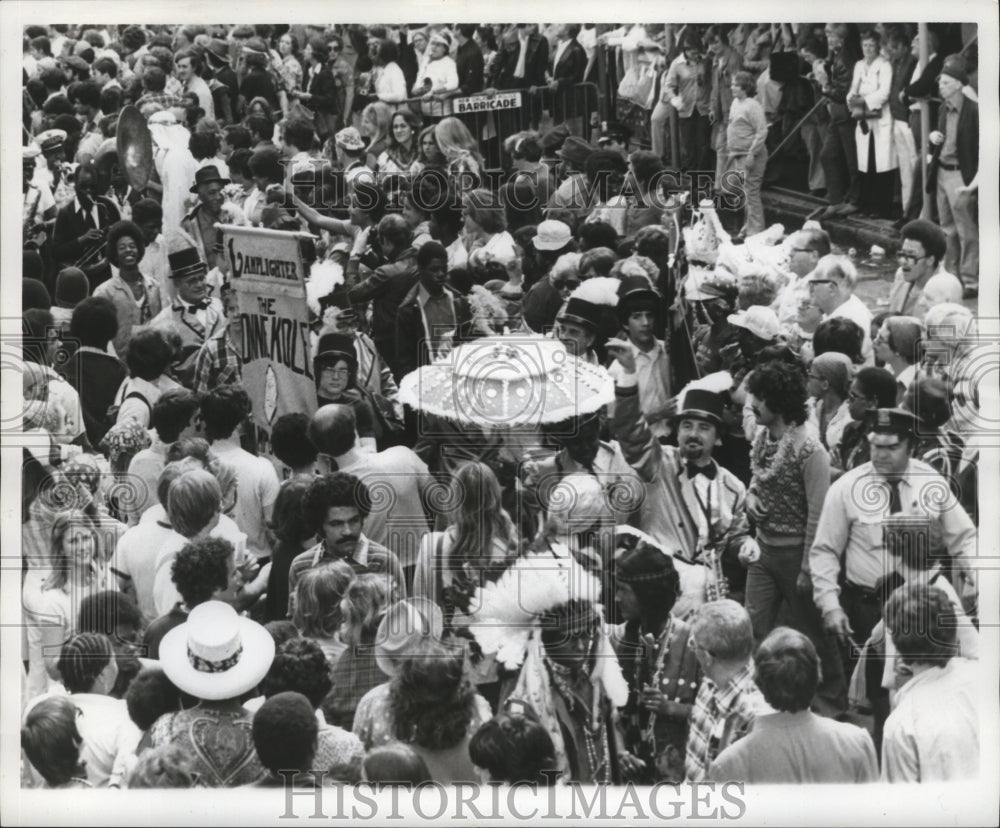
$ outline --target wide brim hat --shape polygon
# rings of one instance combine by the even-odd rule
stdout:
[[[223,40],[215,38],[210,41],[206,50],[206,56],[220,63],[231,64],[231,55],[229,45]]]
[[[566,223],[556,220],[547,220],[540,223],[537,228],[536,234],[532,241],[534,247],[538,250],[558,250],[564,247],[573,239],[572,232]]]
[[[437,640],[443,636],[443,616],[440,606],[424,597],[411,597],[398,602],[389,607],[378,627],[374,649],[376,663],[383,673],[391,677],[396,675],[403,660],[414,654],[420,641],[426,638]]]
[[[181,278],[186,278],[199,273],[208,273],[207,264],[201,259],[199,251],[193,247],[188,247],[168,254],[168,264],[170,268],[170,278],[174,279]]]
[[[564,142],[560,148],[554,153],[559,157],[572,162],[582,168],[589,156],[596,149],[591,144],[576,136],[570,135]]]
[[[222,176],[217,166],[213,164],[208,164],[196,170],[195,177],[195,183],[190,189],[190,193],[197,193],[200,186],[210,183],[219,183],[223,185],[231,183],[231,180]]]
[[[778,338],[780,334],[780,324],[774,311],[768,307],[755,305],[745,310],[741,310],[728,316],[729,323],[735,326],[743,328],[764,340],[773,340]]]
[[[239,616],[229,604],[217,601],[209,601],[192,608],[186,622],[167,633],[159,647],[160,663],[168,679],[182,691],[199,699],[217,701],[236,698],[254,689],[266,675],[273,661],[275,650],[274,640],[264,627],[250,619]]]

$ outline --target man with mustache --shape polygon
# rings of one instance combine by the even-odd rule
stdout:
[[[402,568],[395,553],[369,540],[361,530],[372,509],[372,499],[368,487],[355,476],[340,471],[315,478],[309,487],[303,503],[303,515],[307,529],[313,530],[320,539],[319,543],[294,558],[288,572],[289,595],[294,596],[299,578],[308,570],[336,560],[344,560],[359,574],[367,572],[382,573],[396,581],[393,589],[400,598],[406,597],[406,586]]]
[[[740,480],[711,457],[714,449],[721,441],[724,408],[731,377],[721,372],[690,384],[679,394],[677,410],[673,417],[678,447],[661,445],[640,413],[634,350],[622,340],[609,340],[608,348],[623,370],[616,380],[616,401],[612,429],[625,456],[645,484],[645,496],[641,506],[639,528],[653,536],[667,550],[690,563],[711,563],[708,554],[720,555],[722,571],[735,595],[741,592],[746,575],[742,563],[756,555],[755,543],[749,538],[745,507],[746,489]]]

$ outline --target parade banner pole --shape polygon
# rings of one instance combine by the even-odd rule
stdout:
[[[920,162],[922,173],[922,181],[926,187],[928,171],[929,137],[930,123],[929,104],[927,99],[920,101],[920,118],[921,124],[920,147]],[[929,49],[927,24],[922,22],[918,24],[918,45],[920,66],[926,67],[929,60]],[[925,196],[922,200],[921,218],[927,220],[931,219],[931,200],[933,194],[925,192]]]

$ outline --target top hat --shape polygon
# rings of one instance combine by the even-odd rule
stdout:
[[[168,262],[170,269],[170,278],[175,279],[182,279],[194,275],[207,273],[207,265],[201,258],[197,248],[189,247],[168,254]]]
[[[566,303],[565,310],[557,317],[557,321],[577,323],[591,330],[595,333],[599,330],[603,312],[602,306],[578,297],[571,296]]]
[[[697,419],[706,421],[718,427],[723,426],[723,416],[725,405],[724,395],[707,389],[695,388],[687,390],[679,404],[679,409],[672,417],[677,421],[688,419]]]

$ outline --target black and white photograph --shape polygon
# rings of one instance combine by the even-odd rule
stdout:
[[[2,3],[2,91],[2,653],[0,819],[8,825],[284,824],[296,818],[380,824],[598,824],[730,821],[748,825],[994,825],[1000,802],[1000,522],[1000,288],[998,10],[996,2],[850,4],[422,4],[10,2]],[[22,186],[17,260],[15,181]]]

